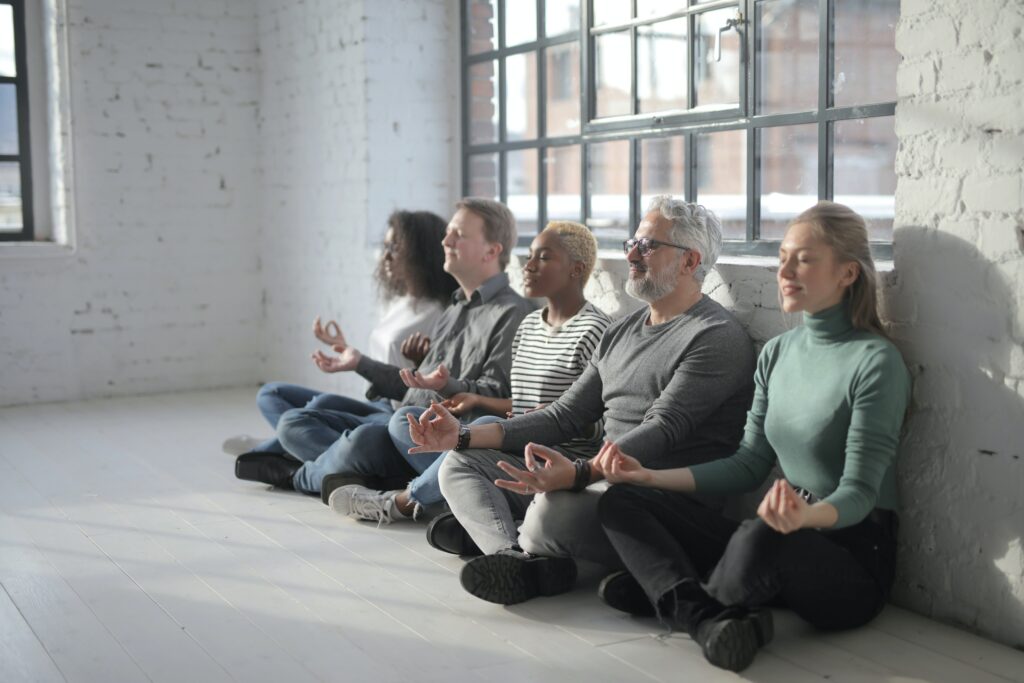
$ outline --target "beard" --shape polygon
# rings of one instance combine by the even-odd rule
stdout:
[[[662,299],[673,291],[677,285],[676,268],[665,268],[660,273],[654,274],[645,269],[641,277],[630,276],[625,285],[625,292],[633,298],[649,303]]]

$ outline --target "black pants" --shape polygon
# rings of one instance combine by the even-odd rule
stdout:
[[[834,531],[800,530],[787,535],[776,532],[757,517],[738,524],[683,494],[630,485],[615,485],[602,496],[598,515],[611,543],[661,615],[669,607],[678,624],[693,633],[697,622],[731,607],[756,607],[769,604],[789,607],[814,626],[825,630],[850,628],[866,624],[882,609],[892,583],[895,563],[895,515],[879,511],[857,525]]]

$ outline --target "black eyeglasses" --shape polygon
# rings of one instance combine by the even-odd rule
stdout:
[[[691,250],[691,248],[676,244],[645,237],[639,238],[631,238],[624,241],[623,246],[624,253],[628,254],[635,246],[642,257],[646,257],[655,249],[660,246],[668,246],[687,251]]]

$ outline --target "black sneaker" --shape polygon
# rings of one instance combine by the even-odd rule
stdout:
[[[628,571],[623,570],[608,575],[601,582],[598,588],[598,597],[607,605],[613,608],[636,616],[647,617],[656,616],[656,612],[648,597],[638,582]]]
[[[731,671],[738,672],[748,667],[753,661],[759,648],[770,642],[773,636],[773,622],[771,613],[767,608],[735,616],[736,610],[729,610],[715,617],[706,620],[698,626],[696,639],[701,646],[705,658],[713,665]]]
[[[571,558],[540,556],[531,556],[518,550],[507,549],[492,555],[485,555],[469,561],[460,572],[460,583],[466,591],[483,600],[504,605],[517,604],[538,596],[552,596],[572,590],[578,572],[575,563]]]
[[[426,531],[426,540],[430,546],[441,551],[462,556],[482,556],[482,552],[452,512],[444,512],[435,517],[429,524]]]
[[[301,467],[302,463],[291,457],[277,453],[263,452],[250,452],[238,456],[235,463],[235,473],[236,477],[243,480],[259,482],[287,490],[294,490],[292,478],[296,471]]]

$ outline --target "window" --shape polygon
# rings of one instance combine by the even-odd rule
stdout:
[[[668,193],[707,205],[722,219],[728,254],[774,254],[787,221],[822,197],[847,204],[866,217],[878,257],[891,256],[896,139],[894,129],[896,52],[894,46],[899,0],[463,0],[463,191],[505,200],[520,223],[520,243],[527,244],[540,226],[557,217],[584,221],[605,247],[613,248],[634,230],[651,195]]]
[[[0,1],[0,241],[29,241],[34,237],[29,120],[29,97],[26,70],[24,3],[19,0]]]

